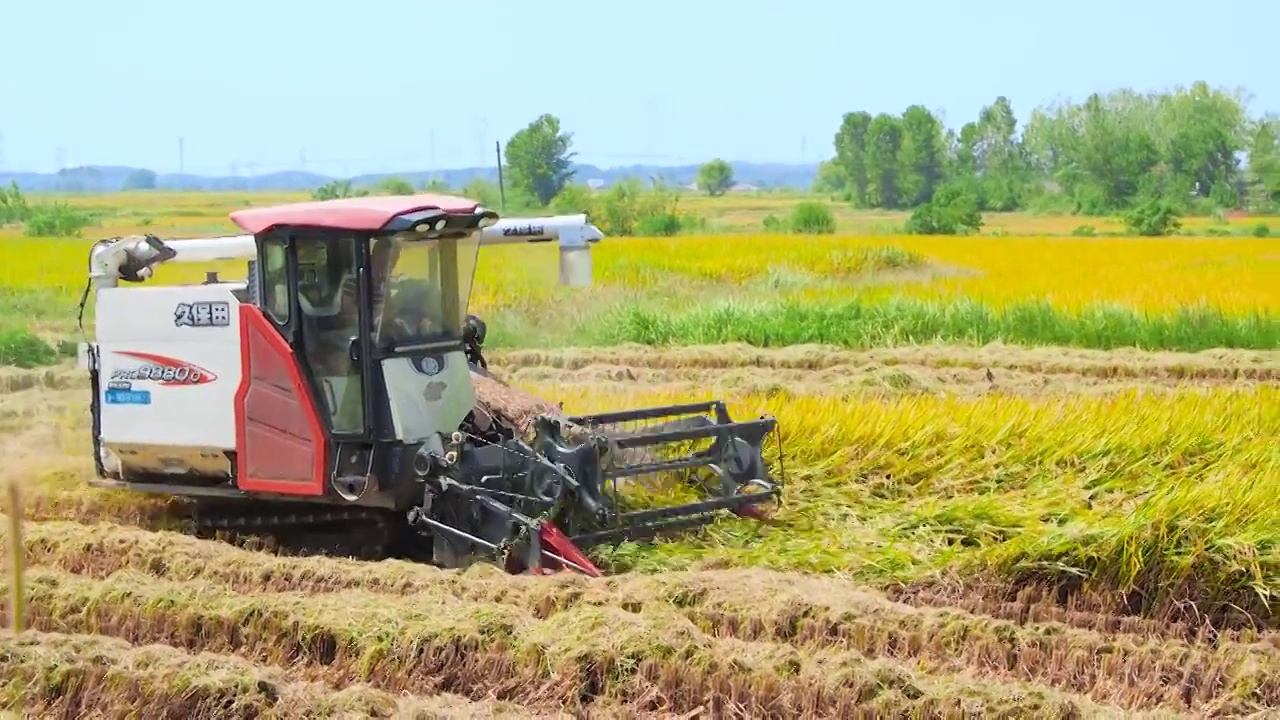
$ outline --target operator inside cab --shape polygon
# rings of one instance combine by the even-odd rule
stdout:
[[[309,349],[312,361],[327,374],[344,374],[349,363],[347,348],[351,337],[359,334],[359,317],[353,236],[329,241],[300,244],[297,251],[298,273],[298,300],[306,328],[304,332],[313,336],[316,341]]]
[[[343,238],[333,242],[313,242],[300,245],[298,249],[298,268],[299,274],[298,293],[301,309],[306,315],[316,318],[336,318],[344,309],[344,286],[354,287],[356,277],[354,263],[353,238]]]
[[[371,319],[374,341],[380,345],[411,342],[437,334],[445,328],[440,282],[441,260],[437,243],[416,244],[409,267],[401,267],[405,240],[393,236],[374,239],[370,248]],[[358,335],[360,306],[355,257],[355,237],[346,237],[325,242],[309,243],[298,248],[298,295],[300,307],[314,333],[329,341],[345,355],[350,338]]]
[[[378,344],[393,344],[412,341],[433,335],[442,329],[440,310],[440,284],[431,271],[416,267],[408,268],[400,266],[405,241],[396,237],[383,237],[376,240],[370,252],[374,295],[373,301],[374,337]],[[435,265],[438,261],[435,255],[436,242],[420,246],[426,253],[419,252],[411,253],[413,260],[427,259],[427,265]]]

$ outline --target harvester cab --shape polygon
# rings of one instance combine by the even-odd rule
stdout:
[[[779,487],[763,460],[763,445],[776,424],[771,416],[735,423],[720,401],[574,417],[547,412],[525,427],[495,421],[477,401],[472,373],[484,373],[484,323],[467,311],[479,250],[482,245],[558,242],[562,285],[590,285],[591,247],[603,237],[585,215],[502,220],[472,200],[441,195],[353,198],[239,210],[230,216],[246,235],[165,241],[151,235],[99,241],[90,252],[90,281],[96,303],[95,338],[81,345],[82,366],[90,373],[93,442],[99,486],[188,497],[194,501],[197,531],[264,534],[303,551],[377,557],[389,554],[425,558],[452,568],[489,556],[515,572],[568,568],[591,575],[601,574],[583,550],[709,522],[720,509],[748,516],[779,497]],[[167,262],[205,262],[247,260],[247,279],[229,282],[210,271],[202,284],[140,286]],[[655,498],[686,494],[675,506],[655,507]],[[667,483],[656,496],[646,478]]]

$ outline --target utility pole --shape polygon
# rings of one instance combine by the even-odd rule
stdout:
[[[4,163],[5,159],[4,152],[4,137],[3,133],[0,133],[0,169],[3,169],[5,167]]]
[[[181,175],[185,174],[184,144],[184,138],[180,137],[178,139],[178,154],[179,174]]]
[[[501,142],[495,140],[495,150],[497,158],[497,165],[500,196],[500,211],[505,212],[505,194],[502,159]]]

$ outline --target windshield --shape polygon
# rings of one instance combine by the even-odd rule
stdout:
[[[479,237],[475,235],[460,239],[423,240],[418,233],[407,232],[373,239],[370,252],[373,295],[374,343],[381,347],[461,339],[479,248]]]

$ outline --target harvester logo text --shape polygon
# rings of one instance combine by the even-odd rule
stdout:
[[[541,225],[526,224],[518,226],[504,227],[501,234],[506,237],[540,236],[545,234],[545,226]]]
[[[151,353],[120,351],[115,354],[143,362],[135,366],[112,370],[110,381],[143,381],[155,382],[162,386],[184,386],[201,385],[213,382],[218,378],[214,373],[194,364],[181,360]]]

